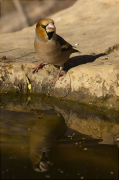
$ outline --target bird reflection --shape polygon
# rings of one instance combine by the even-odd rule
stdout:
[[[49,154],[50,148],[57,146],[57,143],[60,138],[65,134],[67,127],[65,123],[65,121],[63,117],[60,113],[57,113],[53,110],[47,111],[46,109],[45,111],[41,110],[39,111],[35,110],[31,112],[34,112],[37,116],[38,120],[36,120],[35,124],[32,129],[31,131],[30,138],[30,158],[33,168],[36,172],[43,172],[48,171],[50,167],[50,166],[54,163],[50,162],[50,158],[48,154]]]
[[[49,165],[51,165],[49,161],[48,162],[48,157],[46,153],[47,152],[42,152],[42,153],[41,157],[39,154],[35,153],[35,151],[33,152],[37,155],[36,158],[33,164],[33,169],[38,172],[44,172],[49,170]],[[37,157],[38,155],[39,158],[37,160]],[[37,162],[38,160],[38,164]]]

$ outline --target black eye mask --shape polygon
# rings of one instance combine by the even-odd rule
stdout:
[[[46,25],[45,27],[42,23],[40,26],[44,29],[46,30]]]
[[[48,38],[49,41],[52,37],[54,33],[55,32],[51,32],[47,33],[46,28],[46,26],[42,24],[40,26],[46,31]]]

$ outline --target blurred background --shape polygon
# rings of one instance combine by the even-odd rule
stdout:
[[[50,16],[55,13],[59,11],[69,7],[73,5],[76,1],[77,0],[2,0],[1,3],[1,31],[2,35],[4,33],[14,32],[22,29],[26,27],[31,26],[40,20],[41,19]]]

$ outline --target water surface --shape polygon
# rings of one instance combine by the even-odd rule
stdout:
[[[105,109],[100,107],[96,107],[92,104],[86,105],[78,103],[58,100],[41,95],[35,96],[22,95],[17,94],[16,96],[8,95],[1,95],[1,178],[4,179],[118,179],[118,151],[119,143],[118,145],[119,137],[119,113],[117,110],[109,109]]]

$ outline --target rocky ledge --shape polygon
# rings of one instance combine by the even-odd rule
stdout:
[[[42,66],[36,74],[32,74],[32,68],[40,62],[40,61],[34,52],[34,47],[35,25],[18,32],[1,35],[1,46],[0,59],[1,63],[0,70],[1,93],[8,93],[12,92],[19,93],[45,93],[49,95],[65,99],[79,101],[87,104],[91,104],[119,109],[119,59],[118,24],[118,0],[110,1],[106,0],[88,1],[79,0],[72,6],[51,16],[54,21],[57,29],[57,34],[61,35],[62,37],[73,45],[77,47],[78,50],[82,52],[81,54],[73,54],[65,66],[61,76],[55,85],[51,85],[59,70],[59,68],[48,64]]]

